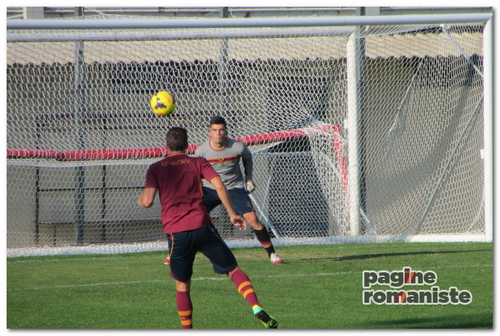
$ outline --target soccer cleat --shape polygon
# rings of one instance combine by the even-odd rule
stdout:
[[[263,309],[254,315],[256,316],[255,317],[261,321],[267,329],[277,329],[278,327],[278,322],[272,317],[264,310]]]
[[[283,260],[281,259],[277,253],[272,253],[270,256],[271,262],[274,264],[282,264],[283,262]]]
[[[169,265],[170,263],[170,257],[167,257],[164,261],[164,263],[165,265]]]

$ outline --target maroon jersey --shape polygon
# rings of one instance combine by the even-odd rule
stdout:
[[[203,204],[202,184],[201,179],[209,181],[218,175],[205,158],[196,157],[192,157],[182,154],[174,154],[150,165],[146,174],[146,179],[145,188],[155,188],[159,191],[159,195],[161,204],[161,216],[165,234],[198,229],[211,223],[211,219]]]

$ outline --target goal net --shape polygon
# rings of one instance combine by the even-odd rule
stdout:
[[[483,23],[276,28],[50,29],[8,29],[7,37],[7,256],[83,253],[113,253],[162,250],[168,245],[161,226],[159,200],[148,210],[137,205],[137,197],[143,189],[147,166],[165,156],[165,134],[171,126],[187,127],[191,153],[208,138],[209,120],[213,114],[226,118],[230,137],[246,142],[253,153],[255,192],[250,195],[259,219],[268,227],[275,245],[418,240],[423,237],[452,237],[457,240],[480,240],[485,238],[483,138]],[[232,228],[224,208],[218,207],[211,214],[214,223],[229,246],[259,246],[251,230],[241,231]],[[150,97],[160,90],[170,91],[177,101],[177,108],[169,118],[155,116],[149,105]]]

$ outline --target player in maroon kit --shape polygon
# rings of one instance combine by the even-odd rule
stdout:
[[[233,254],[224,242],[213,225],[203,203],[202,185],[201,178],[210,182],[215,188],[219,197],[226,208],[232,223],[246,230],[246,223],[242,217],[236,214],[230,197],[220,177],[205,158],[195,157],[190,157],[185,154],[188,145],[186,129],[180,128],[172,128],[167,134],[167,147],[169,154],[166,158],[150,165],[146,174],[146,183],[142,194],[137,197],[139,205],[145,207],[152,207],[157,190],[160,198],[162,223],[171,250],[170,255],[170,273],[176,282],[176,302],[183,329],[192,329],[192,304],[190,296],[190,289],[193,263],[197,252],[202,252],[212,263],[215,274],[227,274],[234,283],[237,289],[251,306],[254,314],[267,328],[278,328],[277,321],[264,310],[258,300],[253,288],[252,284],[247,276],[239,267]]]

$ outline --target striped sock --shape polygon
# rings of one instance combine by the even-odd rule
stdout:
[[[192,303],[190,297],[190,291],[176,291],[176,299],[177,307],[182,326],[183,329],[192,329],[192,311],[193,313]]]
[[[258,300],[251,282],[247,276],[242,270],[239,269],[232,273],[231,279],[235,284],[238,291],[245,299],[250,305],[255,312],[255,307],[262,307]]]
[[[261,244],[268,254],[269,257],[272,253],[275,253],[274,247],[271,240],[269,233],[266,227],[265,226],[260,230],[254,230],[257,239]]]

